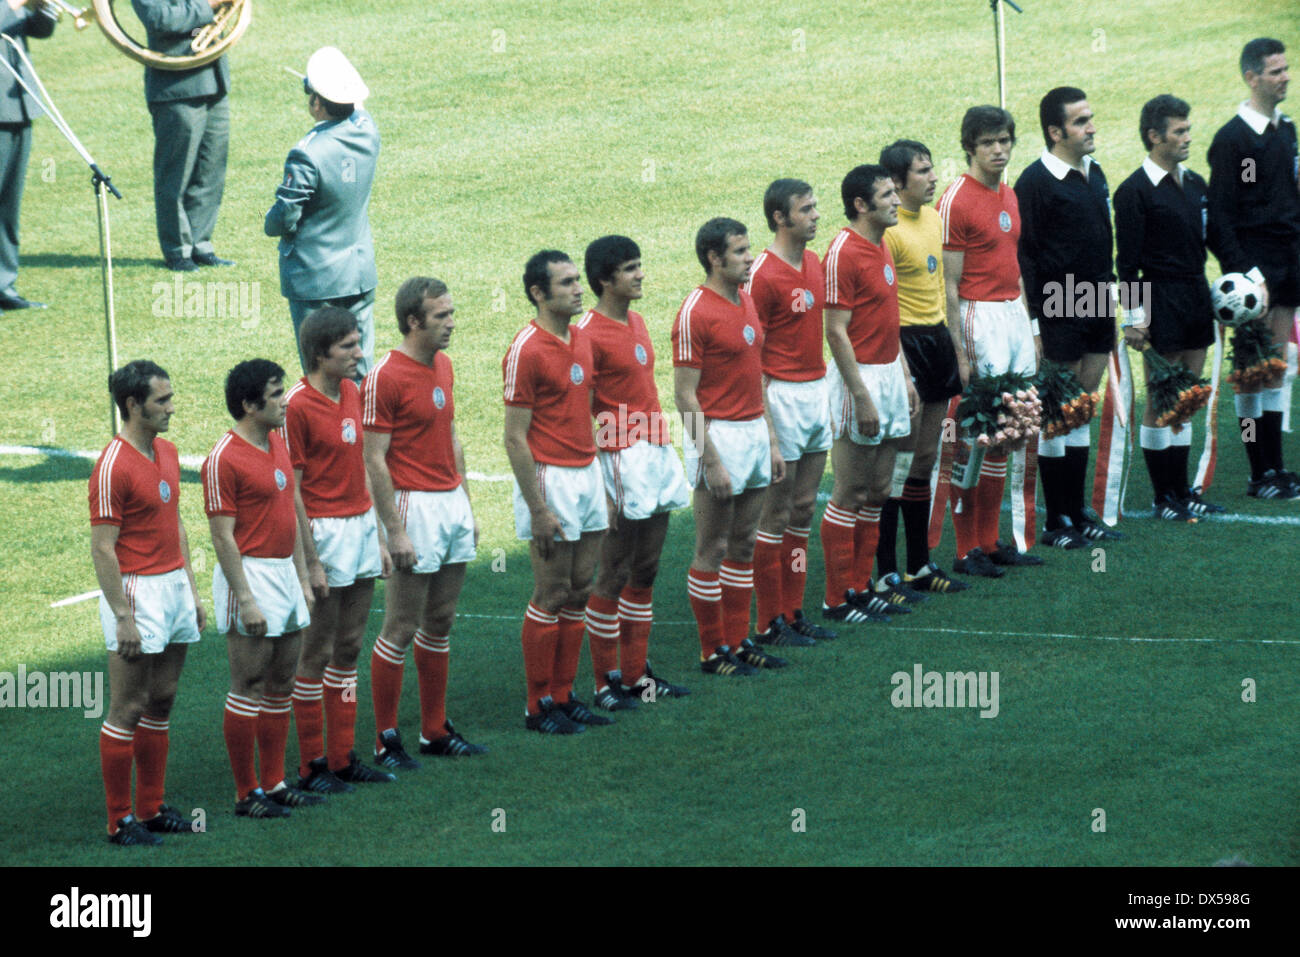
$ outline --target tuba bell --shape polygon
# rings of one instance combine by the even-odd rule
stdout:
[[[190,44],[190,53],[181,55],[163,54],[150,49],[133,38],[118,24],[113,8],[114,0],[92,0],[95,19],[110,42],[129,57],[149,67],[171,71],[195,69],[211,63],[223,55],[240,39],[251,23],[252,11],[252,0],[233,0],[217,8],[214,13],[214,21],[195,32]]]

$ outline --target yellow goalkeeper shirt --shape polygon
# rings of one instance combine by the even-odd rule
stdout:
[[[898,210],[898,224],[885,230],[884,238],[896,266],[901,326],[941,323],[945,321],[945,295],[942,260],[942,234],[941,219],[935,208],[924,206],[917,212],[911,212],[900,206]]]

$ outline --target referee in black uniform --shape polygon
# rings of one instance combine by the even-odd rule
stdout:
[[[1046,147],[1041,157],[1025,169],[1015,185],[1021,219],[1018,257],[1031,316],[1039,320],[1044,358],[1070,366],[1088,392],[1096,392],[1116,339],[1110,284],[1114,281],[1109,189],[1103,171],[1090,155],[1095,149],[1093,115],[1082,89],[1058,86],[1047,93],[1040,103],[1040,120]],[[1084,498],[1091,432],[1086,424],[1059,438],[1040,437],[1038,459],[1047,513],[1046,526],[1040,540],[1045,545],[1075,549],[1089,540],[1117,540],[1124,536],[1084,516]]]
[[[1241,272],[1265,283],[1269,308],[1267,316],[1275,345],[1285,348],[1290,320],[1300,301],[1300,161],[1295,125],[1277,107],[1285,98],[1289,79],[1284,44],[1272,38],[1258,38],[1245,45],[1239,63],[1251,96],[1232,119],[1217,131],[1209,151],[1210,170],[1209,213],[1222,229],[1219,247],[1213,247],[1224,272]],[[1300,497],[1300,480],[1283,466],[1281,431],[1284,401],[1280,380],[1270,387],[1237,393],[1235,401],[1251,472],[1248,495],[1264,499]]]
[[[1164,93],[1145,103],[1140,114],[1139,131],[1149,157],[1115,190],[1114,203],[1118,274],[1126,307],[1124,333],[1127,344],[1139,349],[1146,343],[1161,357],[1184,364],[1199,377],[1203,371],[1207,349],[1214,341],[1212,302],[1205,276],[1207,233],[1218,225],[1208,219],[1207,185],[1203,177],[1181,165],[1188,158],[1191,140],[1188,102]],[[1224,508],[1205,501],[1189,485],[1188,467],[1192,435],[1190,422],[1174,433],[1170,426],[1158,426],[1154,407],[1148,400],[1143,416],[1139,439],[1154,491],[1154,510],[1157,518],[1186,522]],[[1218,249],[1217,236],[1210,236],[1210,245]]]

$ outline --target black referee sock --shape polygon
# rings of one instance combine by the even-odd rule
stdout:
[[[1076,527],[1082,525],[1089,452],[1089,446],[1067,446],[1063,471],[1063,483],[1066,488],[1064,506]]]
[[[1068,509],[1064,508],[1061,499],[1063,485],[1062,472],[1066,461],[1064,456],[1057,457],[1039,455],[1038,466],[1047,514],[1046,528],[1053,531],[1064,524],[1062,520]]]
[[[1283,416],[1281,412],[1264,410],[1261,414],[1258,424],[1258,437],[1261,447],[1263,468],[1281,471],[1283,467],[1282,444],[1282,424]]]
[[[1166,450],[1167,474],[1168,487],[1175,497],[1181,499],[1190,492],[1189,477],[1190,445],[1172,445]]]
[[[1147,467],[1153,489],[1153,502],[1160,502],[1168,490],[1166,467],[1169,449],[1155,449],[1143,447],[1142,451]]]
[[[1257,481],[1262,478],[1264,471],[1269,467],[1263,464],[1264,460],[1263,445],[1265,441],[1263,437],[1264,428],[1262,416],[1256,417],[1238,417],[1240,433],[1243,439],[1243,445],[1248,458],[1252,481]],[[1249,435],[1250,441],[1246,440]]]
[[[891,497],[882,505],[879,523],[879,535],[876,552],[877,577],[881,578],[897,571],[896,544],[900,503],[899,499]]]
[[[912,575],[918,572],[931,562],[928,543],[930,511],[930,486],[928,481],[909,477],[906,481],[900,506],[906,544],[906,567]]]

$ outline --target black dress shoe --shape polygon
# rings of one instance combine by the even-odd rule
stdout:
[[[179,259],[169,259],[165,260],[165,267],[171,271],[182,272],[197,271],[198,267],[192,259],[185,258]]]
[[[231,266],[236,265],[234,261],[217,256],[215,253],[196,253],[192,254],[192,261],[199,266],[207,267],[222,266]]]
[[[32,308],[42,309],[47,307],[45,303],[27,300],[11,288],[0,293],[0,310],[7,311]]]

